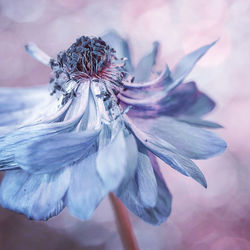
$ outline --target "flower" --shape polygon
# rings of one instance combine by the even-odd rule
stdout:
[[[226,149],[226,143],[216,135],[203,128],[219,128],[218,124],[200,119],[201,117],[212,110],[215,104],[208,96],[198,90],[194,82],[182,83],[195,64],[214,43],[202,47],[184,57],[172,72],[167,67],[159,74],[152,75],[159,44],[155,42],[152,52],[142,58],[136,67],[132,66],[128,44],[116,32],[111,32],[100,38],[82,36],[65,51],[60,52],[56,59],[52,59],[32,44],[25,47],[28,53],[43,63],[50,66],[53,71],[49,86],[42,86],[30,88],[1,88],[0,95],[0,169],[6,171],[0,187],[0,204],[4,207],[26,215],[30,219],[45,220],[60,213],[66,205],[71,214],[83,220],[90,218],[96,207],[109,192],[114,192],[131,211],[150,224],[160,224],[170,215],[172,198],[157,162],[157,157],[182,174],[191,177],[205,187],[208,185],[202,173],[191,159],[205,159],[221,153]]]

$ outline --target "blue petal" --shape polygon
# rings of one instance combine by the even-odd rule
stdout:
[[[122,189],[118,195],[124,204],[129,210],[142,219],[147,222],[154,225],[158,225],[164,222],[169,216],[171,211],[172,197],[166,185],[164,180],[154,171],[155,178],[157,182],[157,199],[156,203],[153,207],[149,207],[144,205],[139,194],[138,186],[137,184],[136,177],[130,181],[126,188]]]
[[[50,62],[51,58],[41,50],[33,43],[29,43],[31,44],[25,45],[25,49],[27,53],[35,59],[42,63],[43,64],[47,65],[48,67],[50,64]]]
[[[134,71],[131,60],[129,45],[128,45],[127,41],[122,38],[116,31],[113,30],[102,36],[102,39],[107,42],[110,46],[116,50],[116,53],[118,58],[122,58],[126,57],[127,59],[125,68],[128,72],[132,73]]]
[[[140,82],[147,81],[151,75],[153,66],[155,65],[158,51],[159,44],[158,42],[154,42],[152,51],[148,54],[143,57],[139,62],[136,68],[134,73],[135,79],[136,82]]]
[[[46,220],[53,216],[57,215],[64,207],[63,197],[64,197],[69,185],[70,179],[70,169],[66,168],[51,174],[39,175],[32,175],[22,170],[14,170],[6,172],[0,186],[0,204],[4,207],[26,215],[28,218],[36,220]]]
[[[190,53],[183,58],[177,65],[173,71],[171,75],[173,79],[173,81],[168,88],[169,90],[174,88],[180,84],[183,81],[193,68],[199,59],[217,42],[215,41],[208,45],[206,45]]]
[[[3,170],[11,168],[11,167],[16,168],[18,164],[22,168],[30,172],[37,171],[40,173],[44,173],[55,170],[64,166],[68,163],[71,162],[74,156],[73,151],[76,155],[79,151],[81,146],[84,146],[94,140],[98,136],[99,130],[90,130],[84,133],[79,133],[79,138],[74,134],[72,135],[67,133],[75,129],[75,128],[81,120],[86,109],[87,105],[89,87],[84,86],[82,90],[85,90],[80,97],[74,99],[72,107],[70,107],[63,122],[59,122],[44,124],[43,123],[39,124],[21,127],[13,132],[0,137],[0,169]],[[61,159],[62,166],[59,166],[60,163],[53,163],[61,154],[55,150],[66,150],[66,143],[71,147]],[[45,164],[47,159],[56,168],[51,168],[50,164]],[[59,145],[59,140],[63,144]],[[81,143],[79,142],[80,138],[82,139]]]
[[[11,126],[20,124],[29,117],[30,117],[34,109],[35,108],[49,103],[50,99],[49,92],[47,86],[38,86],[40,87],[26,88],[0,88],[0,126]]]
[[[206,159],[213,156],[217,155],[225,151],[226,147],[226,142],[215,134],[211,132],[198,127],[192,126],[184,122],[180,122],[170,117],[160,117],[153,119],[136,119],[132,120],[138,125],[136,126],[146,133],[160,138],[174,146],[177,150],[177,151],[183,155],[193,159]]]
[[[211,121],[204,120],[198,119],[200,118],[196,118],[181,116],[183,117],[181,117],[176,120],[187,123],[194,126],[209,128],[210,129],[222,128],[224,127],[219,124]]]
[[[180,154],[176,148],[172,145],[166,141],[154,134],[149,134],[144,132],[136,127],[130,120],[129,124],[132,130],[140,141],[147,147],[147,149],[157,156],[174,169],[183,174],[184,175],[192,177],[192,178],[205,187],[207,187],[207,184],[204,176],[197,166],[188,158]]]
[[[143,204],[147,207],[153,207],[156,205],[157,199],[157,192],[158,194],[157,187],[157,183],[151,163],[151,162],[146,149],[144,146],[140,145],[139,150],[137,169],[135,179],[136,177],[138,188],[138,194]]]
[[[69,133],[53,135],[44,135],[37,139],[27,142],[23,145],[16,146],[14,150],[14,155],[16,164],[23,169],[31,173],[45,173],[52,172],[58,169],[69,166],[80,160],[86,156],[97,140],[99,131],[95,130],[89,130],[81,132]]]
[[[65,201],[68,208],[71,214],[83,220],[89,219],[93,213],[100,202],[108,192],[108,191],[104,185],[96,170],[96,153],[93,153],[82,161],[72,167],[72,172],[70,184]]]
[[[118,187],[123,180],[129,176],[133,175],[134,173],[137,162],[137,148],[135,140],[132,134],[125,135],[123,129],[119,123],[119,121],[115,122],[114,127],[104,126],[100,134],[99,143],[98,153],[97,158],[97,170],[100,176],[103,181],[106,188],[110,190],[113,190]]]

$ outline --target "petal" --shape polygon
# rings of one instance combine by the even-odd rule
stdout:
[[[154,42],[152,51],[148,54],[143,57],[139,62],[136,68],[134,73],[136,82],[140,82],[147,81],[151,75],[153,66],[155,65],[156,61],[157,54],[158,52],[159,44],[158,42]]]
[[[179,118],[176,120],[187,123],[193,126],[203,127],[211,129],[222,128],[224,127],[219,124],[211,121],[203,120],[202,120],[198,118],[186,117],[184,116]]]
[[[143,145],[140,145],[139,150],[137,169],[135,179],[136,177],[138,188],[138,194],[143,204],[147,207],[153,207],[156,205],[157,199],[157,192],[158,194],[157,187],[157,181],[155,177],[151,162],[146,149]]]
[[[51,102],[51,100],[47,86],[38,86],[40,87],[26,88],[0,88],[0,126],[15,126],[21,124],[26,120],[31,118],[36,112],[34,112],[47,105]]]
[[[51,58],[41,50],[33,43],[29,43],[31,44],[25,45],[25,49],[28,54],[43,64],[47,65],[48,67],[50,64],[50,62]]]
[[[116,50],[117,57],[120,58],[127,58],[125,68],[128,72],[132,73],[134,69],[133,68],[131,61],[130,51],[129,46],[126,40],[125,40],[115,31],[113,30],[102,36],[102,39],[107,42],[110,46]]]
[[[163,179],[154,171],[155,178],[157,183],[157,199],[156,204],[152,207],[145,206],[142,202],[141,197],[138,193],[139,193],[137,182],[135,178],[130,181],[126,188],[123,189],[118,195],[121,200],[128,209],[136,215],[145,221],[149,223],[154,225],[158,225],[165,221],[169,215],[171,211],[172,197]]]
[[[152,94],[146,97],[142,95],[142,98],[135,98],[135,94],[131,96],[133,98],[129,98],[130,94],[123,95],[123,92],[117,97],[125,104],[134,106],[135,108],[142,109],[149,108],[153,106],[154,109],[158,108],[157,103],[158,104],[164,100],[170,91],[171,91],[181,84],[182,82],[192,69],[198,60],[206,53],[209,48],[215,44],[215,42],[211,43],[211,44],[204,46],[197,50],[189,54],[183,58],[171,74],[170,76],[168,75],[165,77],[159,76],[158,79],[154,80],[152,85],[152,81],[143,85],[145,86],[164,86],[164,89],[160,91],[158,90],[152,92]],[[129,87],[134,83],[123,84],[126,92],[126,88],[130,88],[135,91],[139,87],[143,84],[133,84],[138,87]]]
[[[29,88],[0,88],[0,114],[5,113],[21,110],[34,107],[34,105],[41,103],[47,100],[48,100],[49,94],[48,88],[47,85],[45,86],[41,86]]]
[[[71,133],[60,134],[52,135],[45,135],[35,140],[29,141],[14,148],[14,155],[16,164],[23,169],[31,173],[47,173],[52,172],[58,169],[71,165],[85,157],[89,152],[94,145],[98,137],[99,131],[95,130],[87,130],[87,131]]]
[[[176,148],[172,145],[166,141],[157,136],[157,135],[145,133],[145,132],[139,129],[127,118],[127,121],[129,121],[129,125],[132,130],[140,141],[147,147],[147,149],[157,156],[174,169],[183,174],[184,175],[189,176],[205,187],[208,187],[204,176],[197,166],[188,158],[180,154]]]
[[[168,89],[172,89],[179,85],[186,77],[190,72],[201,57],[217,42],[215,41],[210,44],[204,46],[190,53],[183,58],[177,65],[173,71],[171,75],[174,81],[171,83]]]
[[[31,172],[36,171],[43,173],[48,171],[52,171],[56,170],[56,166],[54,170],[50,165],[46,164],[46,159],[51,161],[56,160],[56,156],[59,156],[55,150],[60,148],[65,150],[64,141],[73,147],[76,147],[76,143],[80,148],[80,143],[75,138],[78,136],[67,134],[67,133],[75,129],[82,117],[87,106],[88,94],[89,89],[87,88],[80,97],[74,99],[72,107],[69,110],[64,122],[59,122],[44,124],[43,123],[22,127],[4,136],[0,137],[0,166],[1,170],[12,167],[17,168],[17,162],[26,170]],[[97,129],[79,135],[79,139],[86,139],[83,145],[91,141],[95,135],[94,134],[98,135],[99,130]],[[33,164],[36,165],[36,161],[40,162],[38,165],[33,168]],[[44,170],[40,169],[40,167],[45,164]],[[78,103],[78,109],[75,108],[75,103]],[[74,148],[75,152],[80,149]],[[63,144],[58,144],[59,140]],[[85,86],[81,89],[85,90]],[[55,152],[55,156],[51,154]],[[45,150],[39,152],[38,150]],[[61,114],[59,111],[59,117]],[[70,154],[68,150],[68,156]],[[59,135],[60,134],[66,134],[64,135]],[[64,164],[65,167],[66,162]]]
[[[200,117],[210,112],[214,109],[216,104],[215,103],[212,99],[205,94],[201,92],[199,92],[198,95],[196,102],[191,106],[190,107],[190,108],[186,110],[185,115],[188,116]]]
[[[199,91],[195,83],[194,82],[191,82],[180,85],[168,94],[166,97],[159,102],[160,109],[154,111],[158,114],[170,116],[186,116],[191,117],[189,116],[199,117],[211,111],[215,106],[215,102],[203,93]]]
[[[134,174],[135,169],[137,162],[137,148],[135,140],[133,134],[125,134],[125,132],[119,123],[119,121],[116,121],[112,128],[104,124],[103,129],[100,134],[99,143],[98,153],[96,163],[97,161],[97,169],[98,173],[103,181],[106,188],[110,190],[114,190],[125,179]]]
[[[68,188],[70,179],[70,169],[66,168],[59,171],[54,172],[53,174],[35,175],[30,174],[22,170],[15,170],[6,172],[2,181],[0,188],[0,204],[4,207],[26,215],[28,218],[36,220],[46,220],[53,216],[57,215],[64,207],[63,199]]]
[[[153,135],[160,138],[174,146],[177,150],[177,151],[183,155],[193,159],[206,159],[213,156],[217,155],[225,151],[226,147],[226,143],[219,137],[215,134],[211,132],[198,127],[190,126],[192,125],[182,122],[178,121],[170,117],[161,117],[153,119],[138,119],[140,118],[132,119],[139,129],[148,134]]]
[[[103,183],[96,170],[96,152],[87,157],[82,161],[72,167],[72,172],[70,184],[65,201],[68,208],[71,214],[83,220],[89,219],[93,213],[100,202],[108,192]]]

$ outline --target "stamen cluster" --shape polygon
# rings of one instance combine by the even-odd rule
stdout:
[[[124,70],[125,61],[124,59],[118,60],[115,55],[116,51],[112,48],[104,41],[99,37],[91,37],[82,36],[65,51],[61,51],[57,56],[57,60],[51,58],[50,65],[53,71],[53,76],[50,81],[52,85],[53,89],[51,94],[58,92],[58,91],[64,95],[63,102],[74,95],[77,85],[71,82],[78,83],[85,79],[98,80],[96,81],[102,80],[107,81],[113,85],[114,91],[118,88],[122,87],[122,82],[126,74]]]
[[[115,57],[115,50],[108,45],[99,37],[90,38],[85,36],[82,36],[76,40],[76,42],[71,45],[68,50],[60,53],[57,58],[58,63],[63,67],[67,69],[68,73],[80,72],[90,77],[99,74],[103,69],[111,64],[111,60]]]

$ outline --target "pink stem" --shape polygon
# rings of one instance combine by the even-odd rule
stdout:
[[[132,225],[129,218],[128,212],[126,208],[120,200],[120,199],[116,197],[113,193],[110,193],[109,195],[116,217],[117,225],[124,249],[125,250],[139,250],[139,249],[133,230]]]

